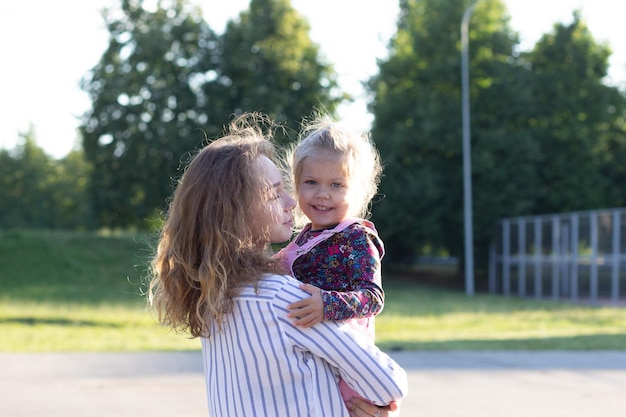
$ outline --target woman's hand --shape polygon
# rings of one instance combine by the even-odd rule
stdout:
[[[350,417],[388,417],[399,416],[400,402],[393,402],[386,406],[380,407],[356,397],[353,397],[348,404]]]

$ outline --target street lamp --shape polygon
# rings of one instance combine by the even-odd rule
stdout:
[[[475,3],[474,3],[465,10],[461,24],[462,55],[461,60],[462,102],[463,151],[464,217],[465,247],[465,280],[466,294],[470,296],[474,294],[474,276],[473,241],[472,201],[471,178],[471,159],[470,126],[469,91],[469,53],[468,28],[469,22]]]

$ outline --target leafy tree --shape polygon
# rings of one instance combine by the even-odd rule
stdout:
[[[2,194],[0,211],[3,227],[40,227],[44,222],[49,202],[44,199],[42,193],[42,179],[46,177],[49,171],[49,161],[42,149],[36,146],[34,129],[32,127],[26,134],[20,134],[23,143],[15,148],[15,157],[11,157],[9,151],[3,151],[0,157],[2,158],[0,166],[2,183]]]
[[[120,11],[110,9],[103,14],[111,36],[109,46],[100,61],[84,79],[83,87],[90,95],[94,107],[84,117],[82,132],[86,158],[93,167],[90,189],[96,225],[114,227],[143,226],[171,193],[171,179],[179,174],[182,159],[204,142],[218,136],[233,115],[246,111],[261,111],[292,128],[316,106],[333,111],[339,99],[332,96],[336,83],[331,66],[318,63],[318,48],[308,39],[308,24],[291,7],[288,0],[253,0],[237,22],[230,22],[223,36],[217,36],[202,19],[200,11],[185,0],[169,0],[170,7],[164,7],[165,1],[158,2],[155,11],[147,11],[142,0],[122,0]]]
[[[611,106],[606,110],[613,115],[612,120],[605,126],[605,130],[599,139],[595,148],[595,152],[600,164],[600,170],[602,177],[607,180],[607,186],[604,191],[605,195],[604,199],[606,207],[626,207],[626,190],[623,185],[626,184],[626,164],[624,164],[626,157],[626,94],[614,91],[616,106]]]
[[[224,88],[222,97],[226,98],[227,107],[232,113],[239,114],[246,111],[263,111],[275,120],[294,130],[298,129],[302,118],[310,115],[314,107],[323,108],[333,114],[341,97],[335,96],[337,88],[336,76],[331,66],[320,61],[318,46],[310,40],[308,22],[292,8],[290,0],[251,0],[249,10],[242,12],[238,20],[229,22],[222,37],[222,57],[220,77],[219,81]],[[284,142],[290,138],[283,138]]]
[[[100,61],[83,80],[82,88],[90,94],[93,109],[85,114],[81,129],[86,159],[93,165],[90,189],[97,226],[120,227],[139,225],[161,207],[165,198],[172,192],[170,178],[177,172],[183,155],[194,150],[204,138],[204,132],[213,133],[221,129],[222,120],[214,121],[209,97],[202,94],[202,83],[214,72],[217,38],[201,18],[200,11],[183,0],[173,1],[167,8],[160,1],[154,12],[143,9],[143,0],[122,0],[121,10],[108,9],[103,15],[111,36],[109,44]]]
[[[476,33],[470,33],[470,79],[472,172],[475,257],[478,268],[485,270],[488,254],[488,250],[496,219],[534,213],[541,180],[536,170],[537,164],[542,162],[541,149],[532,133],[528,128],[529,111],[534,107],[535,97],[529,87],[533,81],[533,75],[527,71],[526,62],[517,55],[517,35],[508,28],[508,19],[504,6],[498,1],[489,4],[480,2],[484,10],[479,8],[472,20]],[[460,255],[462,248],[460,237],[448,243],[451,252]]]
[[[381,191],[388,198],[374,208],[374,217],[390,250],[390,257],[410,258],[420,253],[446,253],[460,257],[463,247],[463,207],[460,33],[461,18],[469,2],[461,0],[402,0],[400,4],[400,16],[397,33],[391,43],[389,59],[380,63],[380,73],[369,81],[369,88],[376,95],[371,107],[375,117],[372,133],[386,165]],[[504,7],[499,0],[480,1],[475,8],[470,27],[470,65],[471,83],[473,186],[476,239],[484,243],[490,239],[491,222],[506,210],[527,208],[531,203],[526,200],[524,180],[511,180],[519,169],[529,173],[523,166],[526,161],[515,159],[521,151],[529,158],[537,157],[533,144],[515,131],[521,117],[518,113],[531,98],[523,91],[523,72],[514,59],[513,51],[518,38],[508,27]],[[513,196],[525,199],[514,206],[505,203]]]
[[[83,150],[73,150],[63,158],[54,162],[54,169],[50,177],[49,192],[55,208],[56,216],[50,227],[73,230],[94,228],[93,218],[88,191],[91,169],[91,165],[86,161]]]
[[[34,127],[31,127],[29,131],[20,135],[21,143],[11,152],[4,150],[0,151],[0,227],[4,228],[57,229],[74,229],[87,227],[89,221],[88,202],[85,190],[88,167],[82,157],[82,152],[74,151],[62,160],[53,160],[36,144]]]
[[[504,6],[497,0],[477,2],[470,26],[470,79],[472,170],[475,253],[478,267],[484,267],[494,221],[503,217],[604,207],[624,202],[623,182],[626,171],[617,161],[626,156],[624,128],[624,95],[614,88],[603,85],[610,50],[595,42],[577,14],[572,25],[555,25],[554,32],[544,36],[531,53],[516,53],[516,34],[509,31]],[[448,253],[463,259],[461,104],[460,89],[460,20],[469,2],[458,0],[406,0],[401,2],[401,14],[397,33],[390,45],[390,59],[380,63],[380,73],[370,81],[369,86],[376,98],[371,107],[375,115],[373,136],[387,165],[381,188],[388,200],[375,207],[374,217],[388,246],[391,257],[413,256],[423,252]]]
[[[578,12],[574,12],[572,24],[556,24],[552,32],[543,36],[530,53],[524,57],[531,65],[533,77],[532,89],[535,100],[528,127],[539,143],[542,158],[536,166],[542,188],[535,212],[549,213],[600,208],[623,203],[625,194],[619,180],[624,178],[624,170],[613,162],[611,168],[605,166],[619,154],[624,155],[624,97],[617,89],[604,85],[603,80],[607,74],[610,51],[607,45],[597,44]],[[615,175],[606,175],[612,170]]]
[[[50,160],[41,148],[36,145],[34,129],[32,125],[28,132],[19,135],[22,142],[14,149],[13,156],[7,151],[2,151],[0,167],[2,183],[0,217],[4,227],[15,227],[42,228],[50,225],[52,202],[45,192],[47,179],[52,170],[52,165]]]

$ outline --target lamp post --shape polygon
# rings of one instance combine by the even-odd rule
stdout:
[[[469,52],[468,29],[469,22],[475,3],[474,3],[465,10],[461,24],[462,55],[461,60],[462,102],[463,155],[464,214],[465,260],[465,281],[466,295],[470,296],[474,294],[474,265],[473,242],[472,188],[471,181],[471,159],[470,126],[469,89]]]

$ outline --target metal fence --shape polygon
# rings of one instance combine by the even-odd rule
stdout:
[[[506,218],[498,221],[496,235],[490,248],[488,285],[490,293],[542,299],[564,300],[619,304],[626,303],[626,208],[611,209],[525,217]]]

